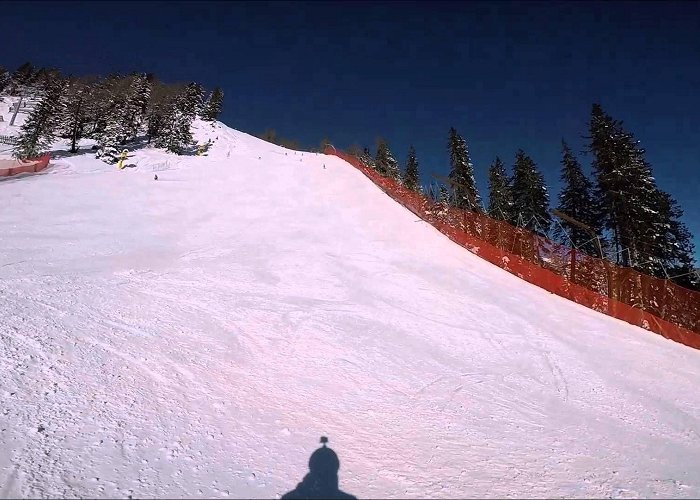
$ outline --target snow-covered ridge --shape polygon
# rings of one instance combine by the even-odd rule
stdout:
[[[275,497],[293,489],[307,471],[307,460],[323,434],[340,457],[340,488],[359,497],[696,497],[700,492],[695,464],[700,463],[700,353],[554,296],[524,282],[459,247],[387,197],[362,174],[336,157],[287,150],[217,123],[195,122],[193,132],[197,142],[214,141],[206,156],[177,156],[146,146],[132,152],[123,171],[95,159],[86,142],[78,155],[59,154],[45,173],[0,182],[0,471],[0,496],[198,497]]]

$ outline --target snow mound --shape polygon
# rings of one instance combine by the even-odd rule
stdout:
[[[543,292],[467,252],[385,196],[360,173],[338,158],[286,150],[216,123],[195,122],[197,142],[214,141],[207,155],[179,157],[146,147],[132,152],[123,171],[94,159],[94,154],[59,155],[45,173],[0,182],[0,497],[279,497],[301,482],[320,435],[327,436],[340,461],[340,488],[359,497],[700,497],[700,352]]]

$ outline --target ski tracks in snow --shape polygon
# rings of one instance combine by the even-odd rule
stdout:
[[[6,246],[0,269],[0,373],[9,375],[0,382],[0,496],[55,497],[276,497],[288,491],[306,474],[308,457],[323,433],[341,459],[341,488],[360,497],[693,497],[700,493],[693,466],[700,461],[700,411],[698,353],[552,296],[470,255],[390,200],[358,172],[335,158],[287,151],[225,127],[198,122],[195,132],[198,142],[215,141],[207,156],[176,158],[148,148],[134,155],[140,168],[117,172],[86,155],[73,157],[63,170],[26,182],[2,183],[11,197],[33,197],[33,211],[9,204],[0,214]],[[154,182],[147,166],[169,165],[181,183]],[[31,247],[29,256],[14,254]]]

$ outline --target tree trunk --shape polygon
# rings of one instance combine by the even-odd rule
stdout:
[[[72,132],[71,153],[76,153],[77,151],[76,145],[77,139],[77,126],[78,125],[74,124]]]

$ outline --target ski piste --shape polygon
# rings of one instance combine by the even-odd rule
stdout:
[[[214,142],[205,156],[175,156],[150,147],[132,151],[123,170],[95,159],[90,140],[81,142],[81,155],[58,155],[43,172],[0,182],[0,408],[0,497],[282,497],[302,482],[322,434],[340,461],[338,489],[359,498],[492,497],[613,497],[690,498],[700,496],[700,392],[700,352],[546,293],[469,253],[387,197],[361,174],[338,158],[283,149],[223,125],[195,121],[193,131],[197,143]]]

